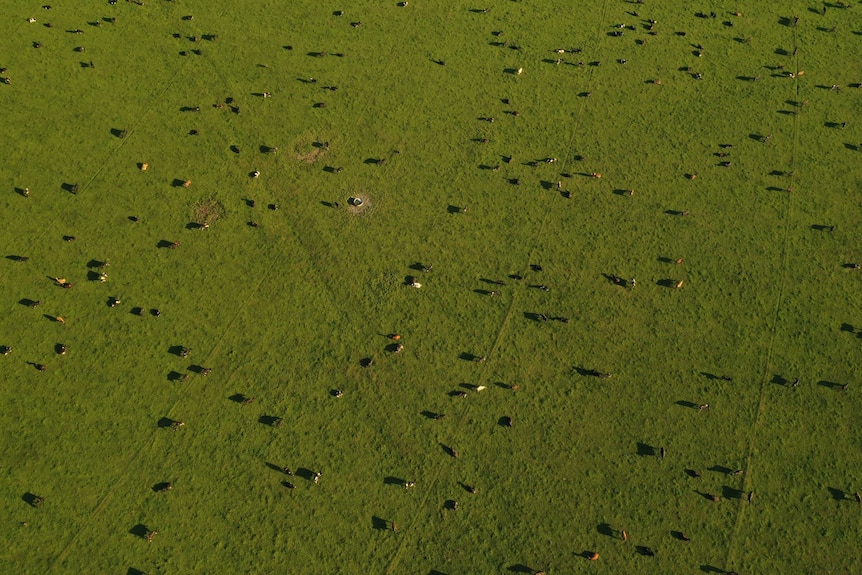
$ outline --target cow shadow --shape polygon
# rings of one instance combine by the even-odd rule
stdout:
[[[731,473],[733,470],[724,466],[719,465],[715,465],[713,466],[708,468],[708,471],[711,471],[719,473],[726,475]]]
[[[741,490],[727,486],[722,486],[722,497],[728,499],[742,499],[744,492]]]
[[[655,456],[658,450],[653,446],[641,442],[637,442],[637,454],[640,456]]]
[[[683,407],[694,409],[699,409],[699,405],[692,402],[683,400],[680,400],[675,402],[676,405],[679,405]]]
[[[150,530],[146,525],[139,523],[130,529],[129,533],[134,536],[145,540]]]
[[[846,492],[840,489],[835,488],[831,487],[827,487],[833,499],[837,501],[841,501],[846,500],[847,496]]]
[[[372,516],[372,525],[373,529],[378,530],[389,530],[389,522],[384,519],[377,516]]]
[[[831,390],[843,390],[844,388],[843,384],[838,383],[829,381],[822,380],[817,382],[817,385],[827,388]]]
[[[605,536],[616,538],[616,534],[614,529],[612,528],[610,524],[602,523],[597,526],[597,531],[601,534]]]
[[[400,478],[392,476],[388,476],[384,478],[384,485],[390,485],[405,486],[406,481]]]
[[[30,506],[33,507],[39,507],[41,504],[41,498],[31,492],[27,492],[22,495],[22,500]]]

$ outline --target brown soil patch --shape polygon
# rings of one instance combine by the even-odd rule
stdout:
[[[214,198],[210,198],[197,202],[193,207],[193,220],[199,224],[204,225],[211,225],[225,214],[225,208],[223,204]]]

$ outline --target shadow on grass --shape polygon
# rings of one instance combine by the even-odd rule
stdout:
[[[295,474],[299,477],[309,481],[314,481],[315,474],[312,470],[302,467],[301,467],[296,470]]]
[[[269,415],[263,415],[259,417],[258,422],[261,424],[272,427],[281,427],[283,424],[283,418],[275,416]]]
[[[389,530],[389,522],[384,519],[377,516],[372,516],[372,525],[373,529],[378,530]]]
[[[832,498],[837,501],[842,501],[846,499],[847,495],[845,491],[832,487],[828,487],[828,489]]]
[[[384,478],[384,485],[395,485],[403,487],[405,485],[406,481],[400,478],[392,476],[388,476]]]
[[[448,455],[454,458],[457,458],[458,454],[456,450],[450,446],[449,446],[445,444],[441,443],[439,444],[442,450]]]
[[[160,482],[155,484],[151,488],[153,492],[157,492],[158,493],[168,491],[171,487],[171,482]]]
[[[131,567],[128,568],[126,575],[146,575],[146,573],[145,572],[135,568]]]
[[[730,474],[733,470],[724,466],[719,465],[715,465],[713,466],[708,468],[708,471],[711,471],[724,474],[725,475]]]
[[[637,446],[637,454],[641,456],[655,456],[657,452],[656,448],[650,445],[638,441]]]
[[[694,409],[699,409],[699,405],[692,402],[683,400],[680,400],[675,402],[675,404],[684,407]]]
[[[30,492],[26,492],[26,493],[22,495],[22,500],[30,506],[35,508],[41,506],[42,498]]]
[[[32,300],[28,298],[24,298],[20,300],[19,299],[18,303],[25,306],[32,308],[36,307],[41,303],[37,300]]]
[[[134,536],[142,539],[146,539],[148,534],[150,531],[146,525],[139,523],[130,529],[129,533]]]
[[[602,523],[597,526],[597,531],[601,534],[605,536],[616,538],[616,531],[612,528],[610,524]]]
[[[707,573],[726,574],[728,572],[723,569],[718,568],[711,565],[700,565],[700,571]]]
[[[834,391],[845,390],[845,385],[834,382],[822,380],[817,382],[818,385],[829,389]]]
[[[742,499],[744,492],[741,490],[727,486],[722,486],[722,497],[728,499]]]
[[[509,572],[522,573],[530,573],[531,575],[536,574],[537,570],[523,564],[515,564],[508,567],[507,569]]]

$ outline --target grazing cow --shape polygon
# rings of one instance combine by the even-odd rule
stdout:
[[[709,404],[700,404],[698,408],[700,412],[709,408]]]
[[[588,560],[593,561],[595,561],[599,559],[599,553],[595,552],[590,552],[587,556]]]
[[[36,300],[28,303],[28,307],[33,308],[35,308],[41,305],[41,301],[40,300]]]
[[[404,484],[404,488],[407,489],[414,487],[415,487],[415,482],[407,481],[405,481]]]
[[[172,483],[168,482],[159,485],[157,491],[160,492],[166,492],[172,489]]]
[[[660,450],[660,455],[663,460],[666,456],[666,450],[663,446]]]
[[[316,484],[318,483],[320,478],[322,475],[322,473],[320,472],[314,472],[312,480]]]
[[[4,355],[9,355],[11,352],[13,348],[10,346],[2,345],[4,346],[0,346],[0,354]]]
[[[175,431],[184,426],[185,426],[185,423],[181,421],[172,421],[170,425],[171,430]]]
[[[158,533],[158,531],[154,530],[150,531],[149,530],[144,538],[148,541],[146,542],[151,542]]]
[[[627,541],[628,539],[627,531],[624,529],[622,530],[621,531],[621,538],[623,541]]]
[[[59,344],[56,350],[57,354],[61,355],[65,355],[67,352],[67,348],[64,344]]]
[[[754,497],[754,492],[752,491],[750,492],[749,493],[747,499],[747,500],[750,505],[753,501]]]
[[[64,324],[66,323],[65,319],[61,316],[56,316],[54,319],[57,323]]]
[[[180,242],[171,242],[167,247],[170,249],[174,249],[178,248],[181,244]]]
[[[32,500],[31,505],[34,507],[41,507],[44,502],[44,497],[38,496],[34,496]]]

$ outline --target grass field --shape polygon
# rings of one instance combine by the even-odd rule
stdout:
[[[71,2],[45,9],[37,2],[7,2],[0,23],[0,104],[3,114],[0,174],[0,345],[12,348],[0,361],[0,574],[342,573],[346,574],[623,573],[852,574],[861,571],[862,411],[858,356],[862,333],[858,236],[862,203],[862,5],[733,2],[494,0],[475,5],[449,1],[305,0],[147,0],[143,3]],[[397,332],[404,351],[390,352]]]

